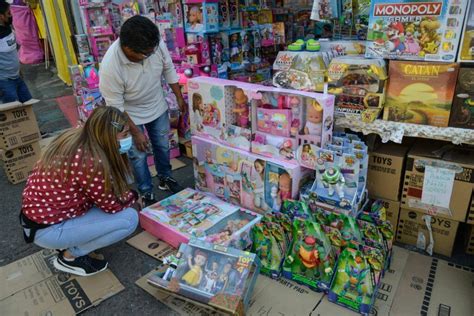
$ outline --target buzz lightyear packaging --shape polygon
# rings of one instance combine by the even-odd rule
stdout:
[[[428,0],[424,1],[412,0],[373,0],[371,4],[367,41],[366,56],[370,58],[379,57],[390,59],[398,59],[424,61],[434,61],[451,62],[455,61],[460,39],[462,24],[466,12],[468,0],[459,0],[455,1],[445,0]]]
[[[363,121],[370,122],[378,117],[382,109],[385,99],[385,91],[388,78],[386,68],[386,62],[382,59],[365,59],[361,57],[351,56],[343,56],[332,59],[328,69],[328,82],[329,92],[336,95],[335,104],[335,116],[341,116],[361,118]]]
[[[335,257],[330,243],[320,225],[313,221],[309,220],[295,219],[293,222],[293,239],[291,247],[283,264],[283,276],[305,285],[316,291],[324,291],[328,289],[334,271]]]

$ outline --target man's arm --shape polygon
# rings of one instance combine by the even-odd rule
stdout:
[[[178,82],[179,78],[177,74],[169,52],[164,41],[160,41],[160,51],[163,56],[163,74],[166,80],[176,97],[178,104],[182,113],[187,111],[187,105],[184,99]]]
[[[145,136],[142,131],[138,128],[125,110],[124,105],[124,85],[119,75],[118,74],[114,75],[107,72],[101,71],[100,74],[100,81],[99,85],[100,91],[105,100],[107,106],[112,106],[117,108],[126,114],[129,119],[129,124],[130,132],[133,138],[134,144],[138,150],[145,152],[148,146],[148,142]]]

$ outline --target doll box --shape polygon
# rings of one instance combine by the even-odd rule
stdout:
[[[464,67],[460,68],[456,86],[449,122],[449,127],[454,127],[470,129],[474,129],[474,68]]]
[[[251,296],[259,273],[260,265],[258,258],[253,254],[222,246],[210,244],[198,240],[194,240],[187,244],[182,244],[177,255],[178,261],[168,267],[166,271],[159,270],[148,278],[149,283],[174,295],[178,294],[195,301],[209,305],[223,313],[233,315],[244,315],[249,306]]]
[[[217,0],[208,0],[204,1],[200,0],[187,0],[184,5],[185,27],[185,31],[193,33],[208,32],[217,32],[219,29],[219,4]]]
[[[182,243],[186,243],[192,238],[197,238],[218,244],[236,247],[234,248],[245,249],[252,245],[249,234],[251,227],[260,221],[261,216],[257,214],[188,188],[155,204],[144,209],[140,214],[140,222],[142,227],[156,237],[163,240],[176,248]]]
[[[470,63],[474,62],[474,5],[471,1],[468,7],[463,29],[463,33],[460,45],[458,57],[458,62],[470,62]]]
[[[308,169],[303,168],[296,164],[292,164],[261,156],[217,143],[208,139],[192,136],[193,148],[193,163],[196,188],[202,191],[209,192],[220,198],[229,202],[260,213],[274,209],[278,210],[284,199],[295,199],[298,195],[300,185],[310,173]]]
[[[420,2],[416,0],[376,0],[371,2],[370,15],[367,39],[366,57],[372,58],[377,57],[392,59],[426,61],[455,62],[460,39],[461,30],[466,10],[468,0],[451,1],[447,0],[429,0]]]

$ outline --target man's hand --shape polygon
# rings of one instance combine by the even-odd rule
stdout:
[[[183,113],[183,114],[187,112],[188,108],[188,106],[183,97],[177,99],[178,105],[180,109],[181,113]]]
[[[135,131],[137,132],[132,133],[132,136],[134,144],[138,151],[146,152],[148,147],[148,141],[143,132],[139,131]]]

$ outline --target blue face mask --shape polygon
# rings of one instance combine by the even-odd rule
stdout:
[[[132,136],[130,136],[119,140],[119,146],[120,144],[119,150],[120,154],[124,154],[128,152],[131,149],[132,145]]]

